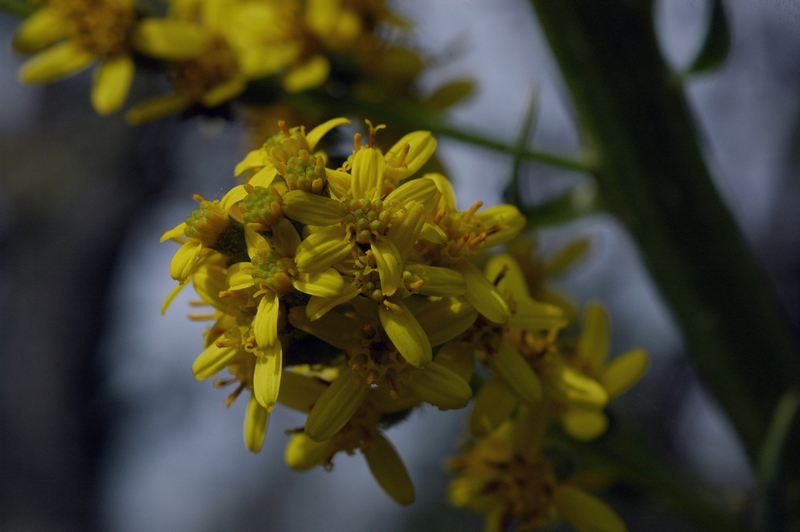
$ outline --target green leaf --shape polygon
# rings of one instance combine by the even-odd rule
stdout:
[[[522,199],[520,191],[520,174],[525,157],[524,152],[529,142],[536,120],[539,103],[539,90],[537,88],[531,91],[527,111],[525,115],[515,147],[511,179],[504,191],[504,197],[505,201],[518,207],[522,207]]]
[[[711,20],[705,40],[688,73],[693,74],[705,72],[712,70],[720,66],[729,54],[731,38],[730,33],[730,29],[723,5],[722,0],[714,0],[712,8]]]
[[[450,82],[440,87],[424,102],[424,106],[435,111],[441,111],[462,101],[474,93],[475,85],[474,80],[464,79]]]

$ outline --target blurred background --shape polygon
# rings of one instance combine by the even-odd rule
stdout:
[[[161,302],[174,285],[168,270],[175,245],[157,242],[163,230],[176,226],[196,205],[192,193],[218,199],[233,183],[232,168],[248,150],[245,128],[231,121],[167,119],[136,128],[127,126],[119,114],[101,119],[89,106],[90,73],[45,87],[24,87],[15,78],[22,59],[10,50],[18,20],[0,14],[0,329],[0,530],[212,531],[217,530],[483,530],[482,518],[447,506],[445,460],[467,436],[466,413],[423,408],[387,433],[408,467],[417,490],[417,503],[402,509],[377,487],[361,455],[336,457],[334,471],[291,472],[284,463],[285,430],[303,426],[301,415],[277,407],[261,454],[249,454],[241,439],[245,400],[224,408],[225,392],[195,380],[189,367],[201,348],[204,325],[187,320],[189,290],[161,317]],[[800,5],[782,0],[732,1],[726,2],[733,29],[733,51],[721,69],[686,81],[686,90],[716,184],[781,297],[796,328],[800,316]],[[614,354],[640,345],[650,351],[651,366],[641,383],[610,405],[612,416],[629,419],[676,468],[730,507],[749,511],[755,482],[728,422],[693,373],[677,329],[623,227],[608,215],[593,215],[539,234],[544,254],[579,234],[591,239],[591,254],[559,280],[559,288],[581,304],[597,298],[607,306],[612,318]],[[414,23],[411,41],[420,49],[445,59],[422,78],[423,93],[457,76],[475,78],[479,90],[451,113],[451,121],[513,143],[532,91],[539,89],[541,107],[532,147],[565,153],[575,152],[581,144],[568,96],[529,4],[521,0],[410,0],[394,6]],[[456,188],[460,205],[497,203],[511,172],[511,158],[440,137],[438,152]],[[709,21],[709,3],[697,0],[661,0],[653,16],[665,55],[678,72],[691,62]],[[632,491],[616,489],[604,495],[633,530],[700,530],[671,507]],[[587,176],[530,163],[524,167],[527,200],[538,203],[586,180]],[[158,81],[138,78],[131,100],[141,99]]]

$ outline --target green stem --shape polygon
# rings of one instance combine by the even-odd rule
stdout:
[[[694,365],[732,421],[751,460],[755,463],[770,418],[784,390],[800,382],[800,352],[785,315],[769,283],[714,188],[701,153],[682,87],[661,57],[653,28],[651,0],[531,0],[567,85],[580,118],[589,153],[595,154],[595,174],[604,205],[626,225],[638,244],[644,260],[680,326]],[[800,453],[785,458],[795,479],[800,471]],[[788,448],[800,448],[800,430],[793,431]]]
[[[358,100],[333,98],[321,93],[306,92],[297,94],[286,94],[281,99],[287,103],[301,109],[337,109],[340,114],[351,114],[369,118],[374,122],[383,122],[407,128],[428,130],[437,135],[441,135],[499,152],[516,155],[528,160],[540,162],[570,170],[585,171],[591,170],[585,161],[561,155],[536,150],[526,149],[521,150],[517,147],[487,136],[481,133],[447,125],[439,116],[417,105],[400,103],[388,105]]]

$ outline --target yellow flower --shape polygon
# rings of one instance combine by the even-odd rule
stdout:
[[[610,398],[614,398],[628,389],[641,377],[648,365],[648,357],[644,349],[633,349],[621,354],[610,360],[606,360],[610,350],[610,326],[608,316],[601,304],[594,302],[586,306],[582,330],[573,356],[567,361],[579,371],[600,383]],[[590,405],[569,405],[560,419],[565,429],[571,436],[581,440],[591,440],[604,433],[608,425],[608,420],[601,408]]]
[[[290,311],[289,320],[294,327],[310,333],[345,352],[347,364],[312,409],[305,427],[305,434],[316,442],[328,439],[345,425],[361,405],[372,386],[376,386],[404,406],[409,399],[417,403],[423,400],[443,409],[457,409],[466,406],[472,394],[468,384],[454,372],[430,359],[411,359],[407,354],[409,350],[418,350],[420,344],[425,343],[430,351],[430,342],[424,330],[414,318],[407,306],[400,300],[400,311],[393,321],[387,321],[382,312],[394,312],[363,298],[356,298],[351,301],[357,313],[357,319],[331,311],[315,321],[310,321],[302,307],[295,307]],[[438,322],[456,336],[459,332],[457,323],[463,323],[461,310],[456,308],[448,314],[442,313]],[[408,345],[404,351],[395,342]],[[447,340],[446,335],[436,340]]]
[[[516,523],[521,530],[530,530],[546,526],[560,517],[581,531],[623,532],[628,529],[617,514],[601,500],[571,485],[559,482],[554,475],[552,466],[541,452],[541,443],[545,425],[541,413],[523,407],[515,419],[508,419],[490,434],[478,440],[472,448],[460,456],[450,459],[447,466],[456,474],[450,485],[449,497],[451,504],[469,508],[486,516],[486,531],[504,531]]]
[[[424,176],[434,182],[441,193],[441,198],[435,214],[423,228],[420,241],[414,250],[420,261],[451,268],[461,274],[466,282],[466,298],[484,316],[493,323],[503,323],[509,319],[509,309],[503,297],[472,262],[481,250],[505,243],[518,234],[524,226],[525,220],[516,207],[509,205],[499,205],[479,212],[483,202],[477,202],[467,211],[456,210],[455,196],[451,186],[446,178],[440,174],[429,174]]]
[[[388,397],[372,390],[350,419],[327,440],[315,441],[302,431],[295,433],[287,446],[285,455],[287,464],[294,470],[304,471],[320,465],[329,470],[333,468],[332,459],[336,454],[343,451],[352,456],[357,449],[362,452],[374,477],[389,496],[401,505],[409,505],[415,500],[414,489],[407,471],[395,449],[379,430],[383,414],[392,414],[398,412],[393,401],[387,401]],[[310,406],[320,401],[327,387],[319,380],[291,372],[286,372],[287,388],[278,399],[283,403],[306,413],[311,410]]]
[[[205,256],[214,251],[246,261],[246,254],[243,258],[241,253],[246,253],[246,249],[243,232],[240,221],[230,215],[237,214],[236,203],[246,196],[247,192],[242,185],[231,190],[220,200],[209,201],[196,194],[195,199],[200,202],[200,208],[194,211],[185,221],[162,235],[161,241],[173,239],[183,244],[174,256],[170,268],[171,277],[183,284],[203,261]]]
[[[23,22],[14,39],[13,45],[18,52],[38,54],[23,65],[20,71],[21,80],[28,83],[48,83],[80,72],[98,60],[91,95],[92,104],[97,112],[104,115],[116,111],[123,105],[128,94],[134,73],[134,64],[131,54],[131,42],[136,22],[132,0],[50,0],[39,10]]]
[[[324,135],[337,126],[351,123],[347,118],[337,118],[328,121],[314,128],[306,135],[304,126],[288,129],[284,121],[277,121],[281,131],[266,141],[260,149],[250,151],[244,159],[235,166],[234,174],[238,176],[250,171],[253,175],[247,180],[250,184],[265,187],[269,187],[277,175],[283,175],[287,166],[294,157],[301,157],[301,152],[305,152],[306,156],[313,154],[318,158],[324,155],[314,153],[315,148]]]

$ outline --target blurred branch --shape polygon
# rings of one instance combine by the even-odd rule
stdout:
[[[518,147],[465,128],[448,126],[439,114],[430,111],[419,105],[400,103],[387,104],[349,98],[334,98],[320,92],[308,91],[303,93],[287,94],[280,98],[287,103],[300,109],[314,110],[337,109],[340,115],[355,115],[369,119],[375,122],[383,122],[414,130],[428,130],[437,135],[441,135],[499,152],[515,155],[530,161],[535,161],[570,170],[590,171],[585,161],[542,151],[523,149]]]
[[[580,118],[589,154],[594,153],[595,174],[604,205],[626,225],[637,242],[645,261],[681,327],[695,367],[731,419],[751,460],[755,464],[770,418],[784,390],[800,382],[800,352],[785,315],[767,279],[714,188],[702,156],[681,85],[663,61],[654,33],[651,1],[593,0],[531,0],[569,89]],[[800,470],[800,455],[784,456],[796,479]],[[795,430],[789,440],[791,448],[800,448],[800,431]]]
[[[682,514],[709,531],[732,532],[749,530],[732,512],[727,511],[696,483],[676,471],[675,467],[667,462],[638,435],[618,425],[607,434],[595,442],[580,442],[570,438],[560,430],[554,430],[547,434],[550,443],[569,452],[576,451],[592,465],[604,465],[613,470],[616,479],[655,495]]]

